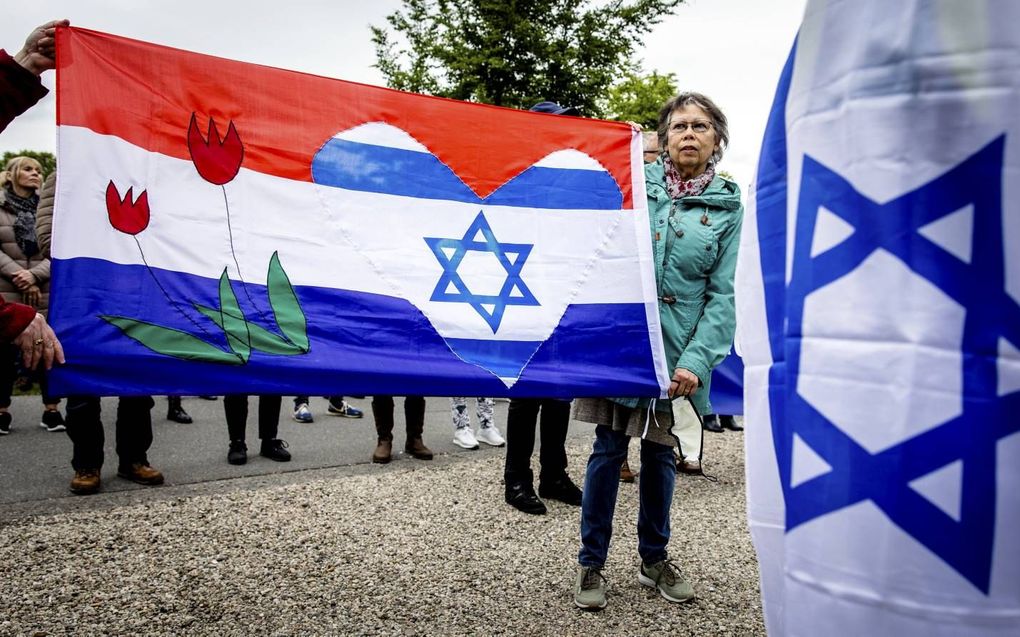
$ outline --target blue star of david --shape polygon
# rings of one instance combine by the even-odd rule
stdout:
[[[782,284],[785,265],[781,255],[761,255],[766,282],[767,310],[774,361],[786,361],[770,369],[770,399],[775,443],[786,504],[786,530],[863,501],[872,501],[890,520],[939,557],[985,594],[989,591],[993,553],[996,498],[996,447],[998,440],[1020,431],[1020,391],[997,397],[997,362],[999,338],[1020,345],[1020,306],[1005,292],[1001,197],[1005,138],[1000,137],[942,176],[883,205],[863,196],[845,179],[808,156],[804,156],[791,277],[784,294]],[[963,414],[890,448],[871,454],[797,394],[804,302],[809,294],[849,274],[880,248],[890,253],[966,309],[962,348]],[[907,485],[911,482],[958,460],[963,462],[961,516],[958,522]],[[918,229],[972,204],[974,225],[971,262],[966,263],[920,234]],[[811,258],[811,245],[820,208],[824,207],[853,227],[853,234],[833,248]],[[793,439],[796,432],[833,470],[790,488]],[[785,173],[785,155],[767,158],[780,163]],[[771,212],[779,209],[777,198],[767,205]],[[766,171],[780,169],[774,162]]]
[[[461,239],[441,238],[424,238],[444,269],[431,297],[431,301],[468,303],[485,320],[495,334],[502,320],[506,307],[511,305],[536,306],[540,304],[523,281],[520,273],[532,249],[532,244],[500,243],[495,237],[483,213],[479,213]],[[488,252],[493,254],[506,271],[506,278],[499,293],[495,295],[473,294],[457,271],[468,251]],[[453,249],[449,256],[443,249]]]

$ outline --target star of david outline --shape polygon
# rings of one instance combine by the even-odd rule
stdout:
[[[984,594],[989,594],[994,543],[996,494],[996,445],[999,440],[1020,431],[1020,419],[1008,416],[1020,412],[1020,391],[997,397],[997,362],[999,337],[1020,345],[1020,306],[1005,291],[1001,196],[1005,139],[1003,135],[935,180],[882,205],[860,194],[848,181],[809,156],[804,156],[791,278],[785,291],[786,339],[782,340],[782,308],[770,307],[768,314],[774,360],[786,362],[770,369],[770,401],[776,449],[785,501],[787,532],[817,518],[864,501],[871,501],[895,524],[943,560]],[[828,420],[795,391],[799,371],[804,303],[809,294],[847,275],[878,249],[885,250],[966,309],[962,346],[963,411],[960,415],[892,447],[872,454]],[[959,523],[910,487],[908,483],[958,460],[962,461],[961,510]],[[973,206],[972,256],[969,265],[919,233],[919,229],[969,205]],[[831,471],[790,488],[794,432],[832,467]],[[810,250],[820,207],[824,207],[855,229],[839,244],[811,258]],[[767,278],[766,260],[774,272],[777,262],[763,255],[763,273]]]
[[[467,303],[483,318],[495,334],[498,330],[507,306],[540,306],[539,302],[521,278],[521,271],[533,248],[534,244],[499,243],[483,213],[480,211],[461,239],[424,237],[442,267],[443,271],[431,296],[431,301]],[[508,274],[498,295],[482,295],[472,293],[457,271],[468,251],[487,252],[493,253]],[[451,248],[455,251],[448,257],[443,248]],[[480,241],[474,239],[480,232],[484,240]],[[515,288],[520,296],[512,296]],[[508,255],[517,255],[512,262]],[[451,285],[457,292],[448,292]],[[493,309],[489,311],[484,305],[491,305]]]

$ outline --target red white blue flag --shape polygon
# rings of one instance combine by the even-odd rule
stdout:
[[[315,393],[548,396],[661,395],[665,381],[638,136],[623,124],[525,112],[416,95],[181,51],[73,27],[58,31],[58,189],[54,224],[52,322],[66,348],[68,364],[53,374],[53,390],[59,393]]]

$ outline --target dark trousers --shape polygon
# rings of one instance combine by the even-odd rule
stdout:
[[[229,436],[230,440],[245,440],[248,411],[248,395],[226,395],[223,401]],[[281,395],[259,395],[258,400],[258,415],[259,437],[263,441],[273,439],[277,437],[278,428],[282,399]]]
[[[10,407],[13,389],[17,376],[17,348],[12,345],[0,345],[0,408]],[[45,371],[29,371],[30,377],[38,381],[42,395],[42,403],[46,405],[59,403],[59,398],[48,395],[48,385]]]
[[[73,446],[72,467],[77,471],[100,469],[104,462],[105,435],[101,417],[101,403],[97,396],[72,396],[67,399],[65,427]],[[151,414],[154,402],[150,396],[119,398],[115,425],[116,451],[121,469],[136,463],[148,464],[147,453],[153,440]]]
[[[392,441],[394,424],[394,401],[393,396],[374,396],[372,400],[372,410],[379,440]],[[421,396],[405,396],[404,401],[404,407],[407,441],[422,437],[424,426],[425,404],[425,398]]]
[[[583,493],[581,517],[581,546],[578,559],[581,566],[602,568],[606,562],[613,526],[613,519],[620,480],[620,468],[626,458],[630,438],[609,426],[599,425],[596,429],[596,439],[587,466]],[[676,469],[673,448],[642,439],[640,448],[641,472],[639,483],[638,551],[643,563],[650,565],[667,558],[667,547],[670,537],[670,510],[674,490]]]
[[[535,443],[536,423],[540,431],[540,481],[557,480],[566,474],[567,460],[565,450],[565,443],[570,414],[570,402],[556,399],[515,399],[510,401],[506,427],[506,457],[504,478],[507,484],[534,481],[530,465]]]

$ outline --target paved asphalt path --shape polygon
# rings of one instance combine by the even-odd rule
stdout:
[[[370,464],[376,438],[369,398],[348,400],[366,413],[363,419],[342,418],[327,414],[327,401],[319,396],[310,399],[315,421],[307,425],[292,420],[292,399],[285,396],[281,416],[279,437],[287,441],[294,460],[283,464],[258,456],[256,398],[250,398],[248,432],[249,461],[245,466],[229,465],[226,460],[228,441],[222,400],[210,401],[192,397],[183,398],[184,408],[196,421],[188,425],[166,421],[167,401],[157,396],[153,416],[154,441],[149,453],[150,463],[164,473],[167,485],[197,485],[252,476],[275,476],[274,482],[286,481],[288,472],[298,482],[303,471]],[[88,497],[71,495],[67,486],[73,474],[70,464],[72,445],[65,432],[51,433],[39,426],[42,407],[37,396],[14,397],[10,410],[13,416],[12,434],[0,437],[0,520],[41,513],[58,513],[79,508]],[[452,425],[448,398],[428,398],[426,406],[425,443],[437,454],[487,454],[503,456],[504,450],[483,446],[478,452],[465,450],[452,444]],[[102,491],[109,493],[146,488],[117,477],[114,430],[116,398],[103,398],[102,406],[106,437],[106,459],[102,474]],[[402,398],[396,398],[396,425],[394,433],[395,463],[421,463],[402,453],[404,441]],[[568,434],[570,439],[592,439],[594,426],[573,421]],[[507,402],[499,400],[495,407],[497,424],[505,434]],[[469,405],[474,425],[473,400]]]

